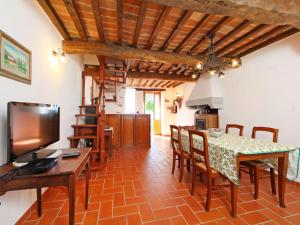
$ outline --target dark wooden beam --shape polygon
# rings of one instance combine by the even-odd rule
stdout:
[[[160,88],[134,88],[138,91],[151,91],[151,92],[155,91],[159,92],[164,91],[166,91],[166,89]]]
[[[144,79],[139,79],[139,80],[136,86],[141,86],[141,84],[143,80]]]
[[[206,39],[207,41],[207,36],[211,34],[214,34],[225,25],[233,19],[227,16],[226,16],[224,17],[210,30],[190,49],[190,51],[192,54],[198,50],[204,42]]]
[[[105,42],[105,39],[104,34],[102,21],[100,7],[100,0],[91,0],[92,8],[93,9],[93,13],[95,20],[97,30],[99,38],[99,39],[101,42]]]
[[[160,81],[155,85],[155,87],[159,87],[164,81],[164,80]]]
[[[218,50],[216,54],[220,56],[222,55],[232,47],[237,44],[251,37],[269,27],[269,25],[263,24],[256,26],[255,28],[243,35],[235,40],[231,42],[230,43],[219,50]]]
[[[298,28],[300,28],[300,6],[299,1],[293,0],[254,0],[239,0],[241,1],[233,0],[212,1],[202,0],[148,0],[158,4],[168,6],[181,8],[187,10],[195,11],[208,14],[219,15],[224,15],[232,17],[237,17],[247,19],[254,22],[258,24],[264,24],[264,23],[280,25],[284,25],[288,24]]]
[[[87,36],[82,23],[78,14],[74,0],[64,0],[64,3],[70,16],[72,19],[81,39],[83,40],[87,40]]]
[[[145,80],[147,81],[143,84],[144,87],[148,84],[149,80]]]
[[[147,72],[129,72],[127,78],[142,79],[150,79],[161,80],[176,81],[191,82],[195,82],[198,80],[193,79],[189,76],[180,75],[174,74],[162,74]]]
[[[184,83],[182,82],[180,82],[178,83],[174,85],[173,84],[173,88],[174,88]]]
[[[171,83],[173,82],[171,81],[167,81],[166,83],[161,86],[163,88],[170,84]]]
[[[160,50],[163,51],[167,48],[169,44],[173,39],[179,33],[181,28],[189,19],[193,13],[194,12],[188,11],[187,10],[183,13],[182,17],[179,20],[175,27],[170,34],[161,47]]]
[[[261,43],[256,46],[253,47],[239,54],[240,57],[242,57],[251,53],[267,46],[273,43],[274,42],[278,41],[296,33],[299,32],[299,29],[295,28],[291,28],[291,29],[276,36],[267,40],[267,41]]]
[[[203,16],[203,17],[187,36],[186,36],[176,48],[174,51],[175,52],[179,52],[183,49],[184,45],[192,39],[206,24],[211,18],[213,16],[211,16],[207,14]]]
[[[158,81],[156,80],[152,81],[152,82],[149,86],[151,87]]]
[[[194,66],[199,63],[203,63],[206,57],[202,56],[192,56],[184,54],[175,53],[158,51],[142,49],[134,48],[126,46],[121,46],[113,44],[107,44],[99,42],[76,41],[74,40],[64,40],[62,44],[64,52],[68,54],[84,54],[101,55],[114,58],[121,59],[128,59],[142,61],[146,61],[166,63],[177,64],[185,64],[190,66]]]
[[[51,4],[49,0],[37,0],[37,1],[44,11],[47,14],[51,21],[57,29],[61,35],[65,40],[69,40],[70,38],[70,36],[63,24],[61,20],[59,18],[57,14]]]
[[[131,44],[135,47],[136,47],[138,40],[142,27],[145,16],[146,11],[147,7],[147,2],[146,2],[143,0],[141,2],[138,18],[135,30],[133,40],[133,44]]]
[[[164,66],[164,63],[161,63],[156,70],[156,73],[159,73],[161,68]]]
[[[237,55],[242,52],[249,48],[254,46],[255,45],[259,44],[259,43],[264,41],[272,37],[273,36],[278,34],[287,30],[289,26],[278,26],[276,27],[270,31],[258,37],[234,50],[226,54],[226,55],[233,56]]]
[[[147,49],[151,49],[157,37],[159,32],[164,24],[164,23],[168,16],[171,10],[171,7],[164,7],[160,16],[157,22],[151,35],[147,45],[146,48]]]
[[[123,23],[123,0],[118,0],[116,1],[117,9],[117,25],[118,37],[118,41],[121,46],[122,44],[122,39]]]
[[[240,32],[246,28],[250,25],[251,25],[251,22],[248,20],[244,20],[244,21],[237,26],[237,27],[232,30],[222,38],[215,43],[215,46],[216,48],[221,45],[228,40],[233,37]],[[210,48],[207,48],[207,49],[199,54],[204,55],[208,53],[208,49]]]
[[[166,87],[169,88],[176,84],[178,82],[172,82]]]

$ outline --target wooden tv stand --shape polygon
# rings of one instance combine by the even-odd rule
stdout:
[[[62,159],[60,155],[56,166],[44,173],[32,175],[17,176],[10,180],[6,181],[0,179],[0,195],[3,195],[6,191],[18,190],[31,189],[36,188],[37,192],[37,198],[38,216],[41,216],[42,212],[41,197],[41,188],[45,187],[60,186],[64,186],[68,187],[69,195],[69,224],[72,225],[74,224],[75,212],[75,193],[76,179],[82,172],[85,168],[86,174],[86,192],[85,207],[87,210],[88,204],[88,192],[90,175],[89,160],[90,156],[91,148],[78,148],[74,149],[68,148],[70,149],[62,149],[62,153],[65,153],[75,151],[79,151],[81,152],[80,156],[73,158]],[[0,167],[0,177],[7,173],[11,171],[15,168],[11,164],[7,164]]]

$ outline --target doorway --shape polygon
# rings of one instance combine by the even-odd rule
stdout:
[[[160,92],[149,92],[145,91],[144,93],[144,97],[145,113],[151,115],[151,132],[154,134],[161,134],[161,96]]]

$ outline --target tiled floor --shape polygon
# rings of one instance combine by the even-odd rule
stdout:
[[[160,137],[154,137],[151,150],[137,149],[116,150],[112,159],[108,164],[106,168],[93,172],[91,182],[89,202],[89,209],[84,211],[84,184],[83,180],[79,180],[77,187],[76,212],[76,224],[123,225],[136,225],[141,224],[150,225],[213,224],[300,224],[300,186],[293,183],[287,183],[286,198],[287,208],[283,209],[278,206],[277,197],[272,197],[268,179],[261,180],[260,197],[257,201],[253,199],[252,191],[253,187],[249,183],[248,175],[243,175],[242,184],[239,190],[238,203],[238,217],[234,219],[230,217],[229,206],[229,187],[219,188],[213,192],[211,212],[206,212],[203,207],[205,199],[205,187],[198,182],[194,198],[189,194],[190,182],[190,176],[187,172],[183,183],[178,183],[178,168],[175,175],[171,175],[171,151],[168,140]],[[60,225],[68,224],[68,215],[67,190],[63,188],[51,188],[43,200],[43,216],[39,219],[34,210],[23,225],[43,224]]]

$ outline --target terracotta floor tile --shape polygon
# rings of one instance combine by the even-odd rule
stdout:
[[[223,219],[225,217],[222,213],[215,209],[211,210],[209,212],[205,211],[197,213],[196,214],[199,219],[202,223],[209,222],[216,220]]]
[[[112,207],[113,207],[112,205],[112,201],[107,201],[105,202],[101,202],[100,209],[100,213],[99,218],[102,219],[112,217],[112,210],[113,212]]]
[[[140,214],[131,214],[133,215],[128,215],[127,218],[127,225],[142,225]]]
[[[243,220],[249,224],[256,224],[266,222],[270,220],[268,217],[258,211],[254,211],[256,212],[251,212],[240,215],[240,216]]]
[[[173,224],[174,225],[187,225],[187,224],[183,216],[178,216],[171,218],[171,220]]]
[[[134,214],[138,212],[138,206],[136,205],[127,205],[129,206],[125,206],[114,208],[113,211],[114,216],[121,216],[125,215]]]
[[[178,208],[188,224],[191,225],[199,224],[199,221],[195,214],[194,214],[188,206],[178,206]]]
[[[261,179],[260,198],[256,201],[253,196],[253,185],[249,180],[249,175],[243,173],[238,193],[238,209],[236,218],[231,218],[230,189],[226,187],[213,190],[212,196],[211,211],[207,213],[204,209],[206,198],[206,191],[205,180],[197,183],[194,196],[190,196],[191,174],[186,172],[182,182],[178,183],[179,171],[177,167],[173,176],[171,172],[171,163],[172,152],[168,139],[154,136],[151,149],[138,148],[134,149],[115,149],[113,156],[107,163],[91,165],[100,170],[92,171],[90,183],[89,208],[85,211],[84,202],[84,190],[85,184],[83,176],[78,179],[76,187],[75,224],[100,225],[171,225],[210,224],[224,225],[228,224],[241,225],[246,225],[258,223],[262,225],[283,224],[300,224],[300,185],[289,181],[286,188],[286,202],[287,208],[279,208],[278,197],[271,194],[270,187],[268,179]],[[42,198],[43,204],[43,214],[41,218],[37,217],[36,208],[32,208],[30,212],[25,218],[23,225],[35,225],[39,223],[53,225],[63,225],[68,224],[69,209],[68,204],[68,189],[63,187],[55,187],[47,189]],[[217,184],[223,180],[216,180]]]
[[[107,219],[99,220],[98,223],[100,225],[127,225],[127,220],[125,216],[120,216],[122,217],[116,217]]]

